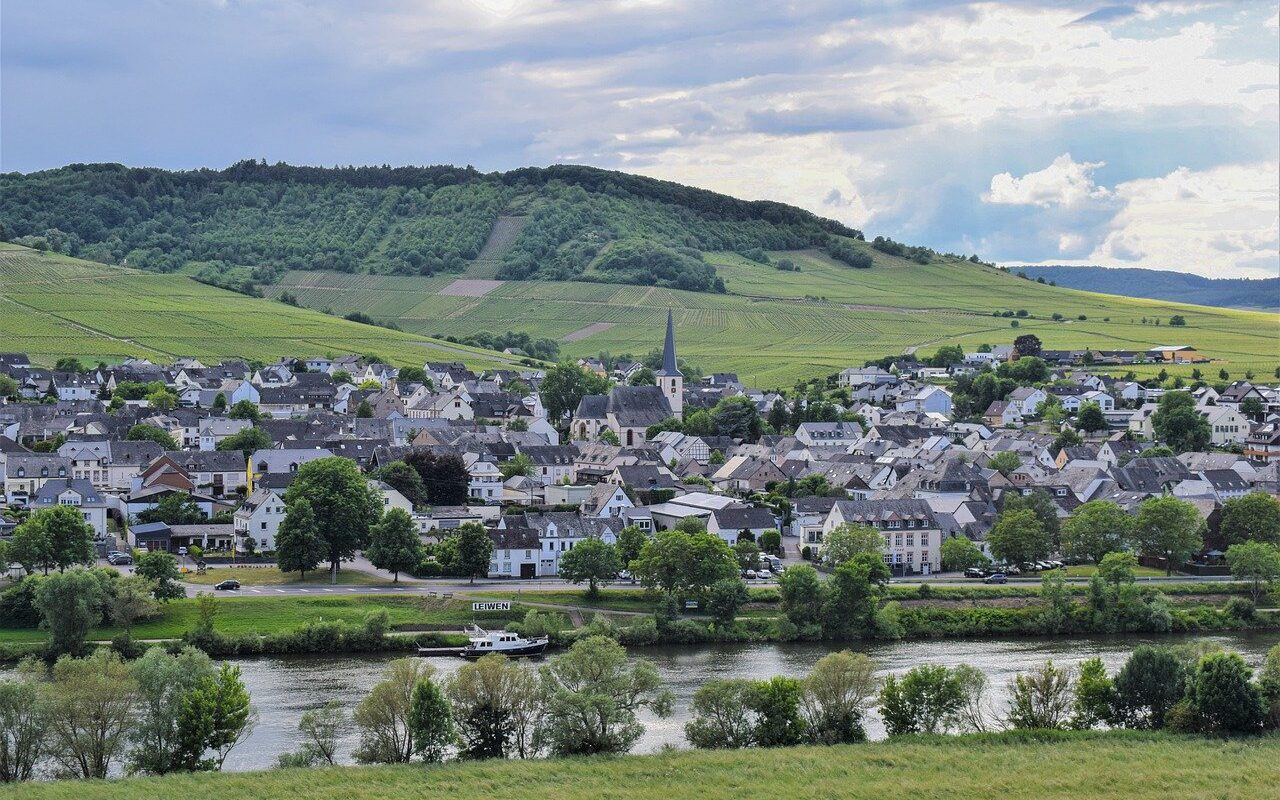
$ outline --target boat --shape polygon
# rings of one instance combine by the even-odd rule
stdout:
[[[507,631],[488,631],[473,625],[465,629],[470,642],[461,650],[460,655],[465,658],[478,658],[493,653],[497,653],[510,657],[523,657],[541,655],[549,645],[549,637],[525,638],[515,633]]]

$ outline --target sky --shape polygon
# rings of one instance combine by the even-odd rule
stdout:
[[[173,168],[222,167],[247,157],[306,164],[470,164],[484,171],[576,162],[674,180],[743,197],[792,203],[875,234],[1009,264],[1083,264],[1170,269],[1218,277],[1280,276],[1280,29],[1275,1],[1150,2],[1127,5],[1071,0],[797,2],[733,0],[360,0],[5,0],[0,11],[0,170],[28,172],[78,162],[112,162]]]

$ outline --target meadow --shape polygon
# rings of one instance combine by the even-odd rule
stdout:
[[[1217,740],[1133,732],[1054,734],[1040,733],[897,740],[857,745],[724,751],[688,751],[636,756],[523,761],[456,762],[438,766],[341,767],[249,773],[175,774],[162,778],[17,784],[7,791],[17,800],[99,800],[233,798],[240,800],[271,800],[303,796],[347,800],[476,800],[505,796],[525,800],[663,800],[696,796],[702,800],[737,800],[742,797],[871,799],[899,797],[981,800],[996,797],[1033,797],[1045,800],[1209,798],[1241,800],[1273,796],[1280,769],[1280,739]]]
[[[560,341],[563,354],[576,357],[601,353],[642,355],[660,344],[667,309],[673,310],[680,356],[706,371],[732,371],[757,386],[789,386],[794,380],[826,375],[873,358],[918,350],[925,355],[944,344],[1009,344],[1018,334],[1033,333],[1050,349],[1145,349],[1164,344],[1189,344],[1216,361],[1200,368],[1211,378],[1224,368],[1236,379],[1251,371],[1268,378],[1280,364],[1280,315],[1104,295],[1036,283],[995,268],[942,256],[926,266],[881,253],[862,243],[854,243],[874,256],[873,269],[852,269],[815,250],[771,252],[770,260],[791,259],[801,270],[788,273],[725,251],[707,255],[726,284],[727,294],[689,292],[655,287],[584,282],[509,281],[480,298],[439,294],[458,277],[483,277],[478,273],[425,278],[320,272],[289,272],[265,293],[290,292],[306,307],[330,309],[340,315],[356,310],[421,334],[463,336],[485,331],[519,330]],[[1003,310],[1028,313],[1014,329],[1010,319],[991,315]],[[1191,366],[1168,366],[1170,375],[1191,375]],[[1161,366],[1139,366],[1139,375],[1155,375]],[[1174,314],[1185,318],[1186,326],[1168,326]],[[595,325],[589,335],[569,335]]]
[[[295,356],[375,353],[399,365],[420,365],[426,361],[463,361],[475,368],[510,366],[510,360],[497,353],[435,341],[420,335],[361,324],[271,300],[244,295],[197,282],[186,275],[140,272],[0,243],[0,351],[26,352],[34,363],[48,365],[65,356],[114,364],[134,356],[165,363],[183,355],[211,362],[238,357],[270,361],[282,356]]]

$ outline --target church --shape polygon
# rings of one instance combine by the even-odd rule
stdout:
[[[683,377],[678,367],[675,347],[673,317],[669,309],[661,368],[655,374],[657,386],[616,385],[608,395],[589,395],[582,398],[574,415],[571,427],[572,438],[582,440],[597,440],[604,430],[612,431],[622,446],[637,446],[645,442],[647,428],[671,417],[682,419],[683,403]]]

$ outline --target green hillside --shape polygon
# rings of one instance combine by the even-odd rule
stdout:
[[[314,311],[205,285],[183,275],[164,275],[99,264],[8,245],[0,245],[0,351],[25,351],[35,363],[51,365],[62,356],[117,362],[131,356],[167,361],[178,355],[209,359],[240,357],[270,360],[287,355],[375,353],[400,365],[420,364],[427,360],[462,361],[479,368],[510,364],[501,354],[431,340],[422,336],[351,322]]]
[[[335,798],[342,800],[484,800],[509,797],[524,800],[668,800],[695,796],[704,800],[738,800],[745,797],[875,799],[887,797],[973,800],[1004,797],[1052,800],[1168,800],[1173,797],[1245,800],[1274,796],[1280,747],[1274,738],[1235,741],[1125,733],[1072,735],[1043,733],[941,738],[835,746],[661,753],[656,755],[548,760],[456,762],[439,766],[407,765],[277,770],[263,773],[198,773],[103,781],[63,781],[16,784],[6,791],[19,800],[123,800],[144,797],[156,800]]]
[[[654,287],[543,281],[512,281],[479,285],[468,297],[470,274],[427,278],[292,271],[283,275],[277,287],[263,287],[269,295],[287,291],[305,305],[345,313],[358,309],[377,319],[394,319],[405,331],[462,337],[482,331],[518,330],[559,340],[563,353],[578,356],[602,352],[643,354],[659,344],[667,308],[674,310],[681,355],[707,371],[733,371],[758,384],[780,386],[916,347],[927,354],[941,344],[1009,344],[1018,333],[1036,333],[1047,348],[1145,349],[1164,344],[1189,344],[1219,362],[1200,367],[1215,379],[1220,368],[1239,378],[1249,370],[1268,378],[1280,363],[1280,317],[1269,314],[1118,297],[1047,286],[964,260],[937,256],[928,266],[886,255],[861,242],[852,245],[874,255],[872,269],[852,269],[815,250],[769,252],[773,265],[758,263],[734,253],[716,252],[706,256],[726,285],[724,295]],[[991,316],[1002,311],[1028,311],[1015,330],[1009,318]],[[786,258],[801,270],[782,272],[775,265]],[[1168,367],[1170,374],[1190,375],[1191,367]],[[1175,314],[1186,319],[1184,328],[1167,325]],[[1161,367],[1137,367],[1139,374],[1155,374]]]

